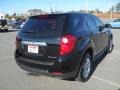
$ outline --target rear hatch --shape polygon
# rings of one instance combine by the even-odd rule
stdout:
[[[66,16],[60,15],[39,15],[41,16],[36,16],[30,17],[21,30],[20,33],[19,33],[22,38],[21,37],[22,42],[21,40],[20,50],[24,56],[36,59],[43,58],[42,60],[47,59],[45,60],[50,59],[57,59],[59,54],[59,47],[61,34],[62,30],[65,17]]]

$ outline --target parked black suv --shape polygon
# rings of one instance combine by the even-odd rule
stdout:
[[[0,19],[0,31],[6,31],[7,33],[8,29],[7,20],[5,19]]]
[[[80,13],[64,13],[62,14],[56,14],[42,15],[34,16],[30,17],[18,34],[16,37],[16,44],[15,59],[17,63],[22,69],[35,73],[39,73],[41,74],[53,76],[61,78],[61,79],[74,78],[83,82],[87,81],[90,78],[93,67],[93,65],[94,61],[98,59],[103,53],[112,51],[113,45],[113,37],[112,33],[96,16],[88,14]]]

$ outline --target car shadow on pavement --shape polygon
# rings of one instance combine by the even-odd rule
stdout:
[[[32,76],[42,76],[40,74],[34,73],[29,72],[28,74],[27,72],[27,75]]]
[[[0,31],[0,33],[4,33],[15,32],[20,31],[18,30],[9,30],[7,31]]]
[[[95,71],[96,70],[98,65],[102,62],[107,55],[105,52],[104,54],[93,63],[93,69],[91,75],[92,76]],[[63,79],[65,80],[70,81],[75,81],[75,78],[71,78],[67,79]]]
[[[20,30],[15,29],[17,30],[10,30],[7,32],[15,32]]]
[[[107,55],[105,52],[102,56],[97,59],[94,63],[94,67],[93,72],[97,67],[104,59]],[[109,53],[108,52],[108,54],[109,54]]]
[[[104,59],[107,55],[105,52],[103,55],[94,62],[94,65],[92,74],[93,74],[97,67]]]

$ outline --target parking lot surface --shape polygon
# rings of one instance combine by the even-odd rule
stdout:
[[[102,60],[97,66],[92,76],[88,82],[84,83],[79,82],[77,81],[61,80],[54,78],[43,76],[42,75],[36,76],[31,74],[31,73],[23,71],[23,70],[18,67],[14,59],[15,42],[15,38],[18,31],[16,30],[11,30],[8,32],[0,32],[0,90],[119,90],[120,88],[120,49],[120,29],[112,29],[112,30],[114,37],[114,42],[115,46],[113,52],[105,56]]]

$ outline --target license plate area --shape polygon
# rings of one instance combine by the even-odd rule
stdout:
[[[41,46],[31,45],[27,45],[27,50],[26,54],[30,54],[32,57],[32,55],[35,56],[44,56],[45,54],[46,46]]]
[[[32,53],[37,54],[39,53],[39,47],[35,45],[28,45],[28,53]]]
[[[44,42],[34,42],[26,41],[22,41],[21,46],[23,51],[26,55],[35,56],[44,56],[46,51],[47,44]]]

